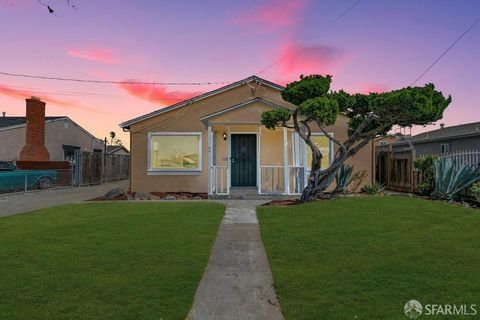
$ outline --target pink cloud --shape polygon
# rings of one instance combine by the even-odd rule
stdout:
[[[231,22],[240,25],[248,25],[253,24],[262,28],[260,31],[272,32],[278,29],[292,26],[296,24],[298,20],[298,16],[300,12],[307,4],[307,0],[269,0],[267,3],[259,7],[255,8],[250,12],[234,18]]]
[[[320,74],[334,73],[337,67],[344,61],[346,54],[344,50],[332,46],[324,45],[318,45],[308,46],[291,43],[287,43],[280,48],[278,56],[281,57],[278,63],[278,67],[281,74],[281,78],[288,79],[296,79],[301,74],[311,74],[315,73]]]
[[[110,64],[117,64],[121,62],[116,58],[114,56],[110,51],[106,49],[96,48],[92,48],[88,49],[70,49],[66,52],[71,56],[82,59],[87,60]]]
[[[55,98],[49,95],[33,91],[25,90],[17,90],[6,86],[0,85],[0,95],[4,95],[15,99],[19,99],[23,100],[32,96],[37,97],[48,104],[50,103],[69,109],[82,109],[86,111],[94,112],[98,113],[99,111],[95,109],[83,106],[74,101],[69,101]]]
[[[371,83],[373,84],[365,84],[360,87],[356,92],[357,93],[361,93],[365,94],[372,93],[379,93],[386,92],[390,90],[388,86],[381,84],[375,83]]]
[[[141,84],[135,84],[121,83],[117,85],[129,94],[135,97],[152,102],[163,105],[170,105],[193,97],[201,94],[204,92],[194,91],[169,91],[166,86],[159,85]]]

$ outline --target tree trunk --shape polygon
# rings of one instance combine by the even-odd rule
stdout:
[[[330,185],[332,183],[338,169],[321,175],[316,174],[312,171],[307,184],[302,193],[300,200],[303,202],[307,202],[314,201],[319,193],[324,192]]]

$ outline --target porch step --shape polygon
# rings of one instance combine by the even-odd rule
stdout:
[[[230,190],[230,196],[234,198],[241,199],[246,197],[250,197],[258,195],[258,189],[255,187],[231,187]]]

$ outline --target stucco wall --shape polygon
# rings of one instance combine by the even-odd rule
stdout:
[[[137,192],[170,191],[208,192],[207,128],[200,118],[257,97],[291,109],[293,106],[282,100],[279,90],[261,85],[253,90],[248,84],[238,87],[197,102],[190,106],[170,111],[134,124],[130,127],[131,135],[131,190]],[[202,132],[202,172],[178,175],[152,174],[147,174],[148,150],[148,132]],[[257,132],[260,122],[261,112],[268,109],[264,104],[255,103],[240,109],[217,116],[209,121],[215,131],[215,157],[216,165],[227,165],[227,142],[223,140],[222,134],[227,130],[226,123],[230,123],[230,132]],[[273,131],[263,128],[261,135],[261,165],[283,165],[284,161],[283,152],[283,129]],[[373,142],[364,147],[350,162],[355,166],[355,171],[366,170],[369,175],[364,182],[371,182],[372,176],[372,160]],[[341,140],[346,139],[347,134],[346,117],[340,116],[336,124],[326,129]],[[291,131],[288,135],[289,151],[289,163],[292,163],[291,138]],[[319,132],[318,128],[313,130]]]
[[[89,135],[81,128],[72,121],[57,120],[57,121],[46,122],[45,135],[45,144],[50,156],[50,160],[55,161],[63,161],[63,145],[70,145],[79,147],[85,151],[93,151],[93,149],[99,149],[103,150],[103,143],[97,139],[93,138]],[[18,159],[20,151],[25,143],[25,126],[22,127],[0,131],[0,160],[12,161]]]

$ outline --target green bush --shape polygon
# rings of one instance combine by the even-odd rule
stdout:
[[[373,182],[375,183],[365,185],[362,190],[365,193],[369,195],[377,195],[382,194],[385,188],[384,185],[377,182]]]
[[[418,186],[420,190],[420,192],[424,195],[430,196],[433,191],[435,186],[434,169],[433,163],[436,157],[431,155],[425,156],[427,157],[419,158],[415,159],[413,164],[415,169],[419,171],[420,177],[420,182]]]
[[[470,191],[474,196],[476,201],[480,203],[480,182],[477,182],[471,185],[473,186],[470,187]]]

